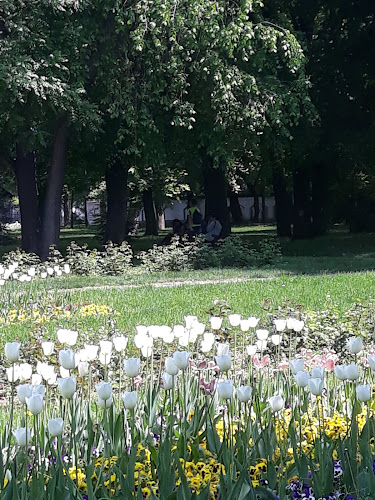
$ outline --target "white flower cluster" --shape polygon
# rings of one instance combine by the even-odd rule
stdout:
[[[14,262],[9,265],[4,267],[4,265],[0,264],[0,286],[4,286],[7,281],[17,281],[21,283],[30,282],[36,278],[46,279],[48,277],[59,277],[65,274],[70,274],[70,267],[68,264],[64,264],[61,268],[59,265],[49,266],[32,266],[22,272],[18,271],[19,266],[18,262]]]

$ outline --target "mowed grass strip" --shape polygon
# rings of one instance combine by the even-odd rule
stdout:
[[[264,306],[276,308],[287,302],[296,307],[301,306],[303,310],[321,310],[326,308],[328,303],[334,304],[341,313],[345,313],[356,300],[368,301],[374,296],[375,280],[375,272],[365,272],[315,276],[296,276],[284,275],[270,280],[220,284],[187,285],[167,288],[156,288],[145,282],[141,288],[127,289],[101,289],[97,288],[65,292],[57,287],[54,292],[49,291],[50,300],[61,306],[89,303],[108,306],[120,313],[115,318],[115,325],[119,330],[134,335],[136,325],[164,324],[173,325],[183,322],[184,314],[195,314],[203,321],[207,321],[214,300],[226,301],[234,311],[246,316],[255,315],[266,319],[268,310]],[[40,327],[40,334],[45,338],[54,338],[57,327],[76,328],[96,336],[98,331],[107,332],[113,331],[112,318],[106,316],[76,317],[69,319],[53,319]],[[22,341],[30,335],[31,329],[36,330],[29,322],[1,327],[1,343],[17,339]],[[43,293],[40,282],[32,293],[35,297]],[[215,280],[215,272],[211,276]],[[3,309],[5,296],[3,295]]]

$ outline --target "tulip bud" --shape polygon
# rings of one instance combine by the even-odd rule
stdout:
[[[323,380],[320,378],[312,378],[308,380],[308,386],[310,390],[310,391],[313,395],[318,396],[322,394],[323,388]]]
[[[271,337],[271,342],[276,346],[280,345],[280,344],[282,340],[282,335],[274,334]]]
[[[352,364],[345,367],[346,374],[346,378],[349,380],[353,381],[358,379],[359,377],[358,367],[356,364]]]
[[[99,346],[95,345],[89,345],[85,344],[85,348],[86,358],[87,361],[93,361],[97,358]]]
[[[311,376],[313,378],[319,378],[323,380],[324,378],[324,367],[320,366],[312,369]]]
[[[224,372],[228,371],[231,367],[231,359],[229,355],[223,355],[221,356],[216,356],[215,359],[220,371]]]
[[[173,389],[174,385],[174,376],[171,375],[166,372],[164,372],[162,376],[163,386],[164,390],[169,390]]]
[[[217,391],[220,398],[225,399],[231,399],[233,395],[233,381],[231,380],[228,380],[218,383],[217,387]]]
[[[126,349],[128,341],[128,338],[124,336],[120,336],[113,338],[113,343],[116,351],[118,352],[122,352]]]
[[[59,360],[60,364],[64,369],[69,370],[74,369],[75,367],[75,357],[74,352],[70,349],[66,350],[61,350],[59,353]]]
[[[19,377],[21,381],[25,381],[30,379],[32,375],[32,365],[28,363],[21,363],[19,366]]]
[[[17,365],[13,364],[12,366],[7,368],[6,371],[8,381],[12,383],[16,382],[19,379],[20,373],[19,365]]]
[[[66,329],[59,329],[57,332],[57,337],[60,343],[62,344],[66,344],[70,346],[74,346],[77,343],[78,333],[77,331]]]
[[[104,352],[100,351],[99,356],[99,360],[102,365],[106,366],[110,364],[111,360],[111,353],[107,354],[103,353]]]
[[[347,366],[345,365],[336,365],[334,368],[334,372],[337,378],[338,379],[343,381],[347,379],[347,374],[346,370]]]
[[[361,338],[359,337],[350,337],[348,341],[348,349],[350,353],[355,355],[359,353],[363,348],[363,343]]]
[[[54,342],[42,342],[41,344],[43,351],[43,352],[45,356],[49,356],[52,355],[54,348]]]
[[[17,388],[17,395],[20,401],[24,404],[26,403],[26,397],[29,398],[31,397],[32,393],[32,386],[29,384],[22,384],[24,385],[19,385]]]
[[[258,340],[262,341],[266,341],[267,340],[269,335],[269,331],[264,329],[258,329],[256,332],[256,333]]]
[[[252,388],[249,386],[241,386],[237,388],[236,393],[237,396],[239,400],[240,401],[245,403],[249,401],[251,397],[252,392]]]
[[[5,356],[11,363],[15,363],[19,358],[19,352],[20,346],[21,344],[17,342],[6,342],[4,350]]]
[[[18,429],[12,432],[15,437],[18,445],[23,447],[27,445],[30,439],[30,435],[31,433],[30,429],[25,429],[27,428],[23,427]]]
[[[302,388],[307,386],[308,385],[309,377],[309,373],[306,371],[300,371],[296,373],[295,378],[297,386],[302,387]]]
[[[25,397],[26,404],[28,409],[33,415],[37,415],[41,413],[43,408],[43,397],[39,394],[34,394],[30,397]]]
[[[89,370],[89,366],[88,362],[79,362],[78,367],[78,371],[81,378],[82,378],[88,375]]]
[[[139,375],[140,369],[140,359],[138,358],[129,358],[124,361],[124,366],[125,372],[128,377],[133,378]]]
[[[241,317],[241,315],[239,314],[232,314],[228,316],[228,319],[231,326],[236,327],[240,325]]]
[[[168,356],[165,360],[165,370],[169,375],[174,376],[178,374],[179,369],[175,362],[174,362],[173,358],[169,357]]]
[[[122,396],[123,401],[125,409],[130,410],[134,409],[136,407],[137,401],[137,392],[135,391],[131,391],[133,392],[125,392]]]
[[[229,352],[230,348],[229,344],[225,343],[221,343],[217,344],[217,356],[229,355]]]
[[[189,361],[190,355],[191,353],[184,351],[175,351],[173,354],[173,360],[177,367],[181,370],[186,370],[189,365]]]
[[[109,399],[112,395],[112,387],[111,383],[103,381],[96,385],[96,391],[98,395],[99,398],[105,400]]]
[[[184,316],[186,327],[187,329],[191,329],[194,323],[198,321],[198,318],[195,316],[187,315],[189,316]]]
[[[210,320],[211,329],[214,330],[218,330],[221,328],[223,319],[220,317],[211,317]]]
[[[268,401],[270,405],[272,412],[277,412],[281,410],[284,406],[285,403],[283,398],[279,395],[274,395],[269,398]]]
[[[258,349],[257,345],[248,345],[250,346],[246,346],[246,350],[249,357],[250,355],[250,357],[255,355]]]
[[[74,377],[68,377],[66,378],[62,378],[58,379],[58,385],[61,396],[67,399],[72,399],[73,396],[76,391],[76,378]]]
[[[112,345],[113,345],[111,341],[106,341],[104,340],[99,342],[101,353],[106,356],[110,355],[112,352]]]
[[[370,367],[373,372],[375,372],[375,356],[373,355],[369,356],[368,357],[368,362]]]
[[[280,319],[275,319],[274,321],[275,327],[277,332],[281,332],[285,330],[286,326],[286,320]]]
[[[370,386],[371,385],[359,385],[356,387],[356,391],[357,399],[362,402],[368,402],[371,398],[372,394],[372,390]]]
[[[242,332],[246,332],[248,331],[250,327],[250,323],[249,319],[242,319],[240,322],[240,328]]]
[[[64,422],[62,418],[56,418],[54,419],[50,419],[48,422],[48,431],[51,437],[58,437],[62,435],[63,434],[63,430]]]
[[[304,360],[302,359],[295,359],[291,361],[290,362],[290,368],[294,376],[295,375],[300,371],[303,371],[304,369]]]

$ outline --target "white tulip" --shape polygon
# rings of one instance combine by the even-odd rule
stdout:
[[[240,322],[240,328],[242,332],[247,332],[250,328],[250,323],[249,319],[242,319]]]
[[[64,264],[64,267],[63,267],[65,274],[69,274],[70,272],[70,268],[69,264]]]
[[[191,329],[194,323],[198,321],[198,318],[196,316],[188,315],[189,316],[184,316],[184,318],[186,326],[187,329]]]
[[[164,390],[169,390],[173,389],[174,385],[174,379],[175,377],[171,375],[166,372],[164,372],[162,376],[163,386]]]
[[[56,437],[62,436],[63,432],[64,422],[62,418],[56,418],[54,419],[50,419],[48,422],[48,431],[51,437],[55,438]]]
[[[228,371],[231,367],[231,357],[228,355],[223,355],[221,356],[216,356],[215,359],[220,371],[224,372]]]
[[[299,371],[303,371],[304,369],[304,360],[302,359],[295,359],[291,361],[290,361],[289,365],[292,372],[295,376]]]
[[[21,363],[19,366],[19,377],[21,381],[25,381],[30,379],[32,375],[32,365],[28,363]]]
[[[189,364],[189,359],[191,354],[190,352],[182,351],[175,351],[173,354],[173,360],[176,365],[180,370],[184,370],[188,368]]]
[[[97,359],[98,354],[99,346],[95,345],[91,345],[85,344],[85,349],[86,357],[87,361],[93,361]]]
[[[163,341],[167,344],[171,344],[174,340],[174,331],[169,327],[164,327],[166,326],[162,327],[162,335],[161,337]]]
[[[264,329],[260,329],[256,330],[256,333],[258,340],[262,341],[266,341],[267,340],[269,335],[269,331]]]
[[[70,370],[68,370],[64,368],[61,365],[59,370],[61,378],[66,378],[70,377]]]
[[[47,276],[48,275],[47,272],[43,271],[42,273],[41,271],[40,277],[43,279],[45,279]]]
[[[98,395],[98,397],[104,400],[105,400],[109,399],[112,395],[112,385],[111,383],[103,381],[96,385],[96,391]]]
[[[319,378],[323,380],[324,378],[324,373],[325,371],[323,366],[319,366],[312,369],[311,374],[311,378]]]
[[[34,415],[37,415],[41,413],[43,408],[43,397],[39,394],[32,394],[32,396],[30,397],[26,397],[25,399],[27,406],[28,410]]]
[[[249,323],[249,327],[251,328],[255,328],[258,324],[259,322],[259,318],[253,317],[249,317],[248,319]]]
[[[76,391],[76,378],[74,377],[68,377],[66,378],[62,378],[58,379],[58,386],[61,396],[67,399],[72,399],[74,394]]]
[[[369,356],[368,357],[368,362],[371,369],[371,370],[375,372],[375,355],[371,355]]]
[[[112,341],[109,341],[103,340],[99,342],[101,353],[104,355],[110,355],[112,352],[112,345],[113,347]]]
[[[85,377],[88,375],[89,371],[89,364],[90,363],[81,361],[78,365],[78,371],[81,378]]]
[[[216,348],[217,350],[217,356],[228,355],[229,355],[230,345],[226,343],[219,343]]]
[[[201,343],[201,351],[204,353],[208,353],[212,348],[214,343],[209,341],[203,340]]]
[[[44,354],[45,356],[49,356],[52,355],[54,348],[54,342],[42,342],[41,346]]]
[[[252,388],[249,386],[241,386],[237,388],[236,392],[237,398],[238,396],[239,401],[243,402],[247,402],[250,400],[252,392]]]
[[[371,385],[359,385],[356,387],[356,391],[357,399],[362,402],[368,402],[371,398],[372,394],[372,390],[370,386]]]
[[[147,335],[148,333],[148,327],[143,325],[139,325],[135,327],[138,335]]]
[[[32,386],[32,395],[39,395],[43,398],[46,390],[44,385],[40,384],[41,385],[36,385]]]
[[[276,346],[280,345],[280,344],[282,340],[282,335],[274,334],[271,337],[271,342]]]
[[[231,326],[236,327],[240,326],[241,316],[240,314],[230,314],[229,316],[228,314],[228,319]]]
[[[310,378],[308,381],[308,386],[310,391],[313,395],[318,396],[322,394],[323,388],[323,380],[320,378]]]
[[[258,349],[257,345],[249,345],[247,346],[246,347],[247,355],[251,357],[255,355]]]
[[[17,395],[20,401],[24,404],[26,403],[26,397],[29,398],[31,397],[32,393],[32,386],[29,384],[22,384],[24,385],[19,385],[17,388]]]
[[[74,352],[70,349],[66,350],[61,350],[59,353],[59,361],[61,366],[67,370],[70,370],[75,368],[75,357]]]
[[[47,267],[47,274],[51,276],[52,274],[53,276],[54,271],[52,267]]]
[[[352,364],[345,367],[346,374],[346,378],[349,380],[353,381],[358,379],[359,377],[358,367],[356,364]]]
[[[54,368],[54,366],[47,363],[38,362],[37,365],[37,373],[42,376],[45,381],[47,381],[54,377],[55,373]]]
[[[272,412],[277,412],[284,408],[285,403],[283,398],[279,395],[274,395],[269,398],[268,401],[270,405]]]
[[[173,358],[169,357],[168,356],[165,360],[165,371],[170,375],[174,376],[178,374],[179,369],[175,362],[174,362]]]
[[[99,359],[100,363],[104,365],[104,366],[108,366],[110,364],[111,360],[111,354],[112,353],[106,354],[101,351],[100,351],[99,355]]]
[[[286,319],[286,326],[288,330],[293,330],[294,328],[294,324],[295,326],[296,319],[292,317]]]
[[[122,396],[123,401],[125,409],[130,410],[134,409],[136,407],[137,401],[137,392],[135,391],[131,391],[133,392],[125,392]]]
[[[140,371],[140,359],[138,358],[129,358],[124,361],[124,364],[125,374],[129,377],[133,378],[138,376]]]
[[[275,319],[274,321],[275,327],[277,332],[281,332],[285,330],[287,322],[288,321],[281,319]]]
[[[233,396],[233,391],[234,389],[232,380],[227,380],[219,383],[218,383],[217,387],[217,391],[220,398],[225,399],[231,399]]]
[[[350,353],[355,355],[359,353],[363,348],[363,343],[361,338],[359,337],[352,337],[348,339],[348,349]]]
[[[182,337],[185,333],[185,327],[182,325],[175,325],[173,329],[174,336],[177,338]]]
[[[11,363],[15,363],[19,358],[20,343],[16,342],[7,342],[5,345],[4,352],[5,356]]]
[[[206,328],[206,325],[197,321],[197,322],[194,323],[191,329],[195,336],[202,335],[204,332]]]
[[[12,366],[6,369],[7,378],[9,382],[13,383],[17,381],[19,379],[20,373],[19,365],[17,365],[13,364]]]
[[[62,344],[66,344],[70,346],[74,346],[77,343],[78,333],[77,331],[66,329],[59,329],[57,332],[57,337],[60,343]]]
[[[14,435],[17,442],[18,446],[23,446],[21,447],[27,446],[28,442],[29,442],[31,433],[30,429],[27,429],[24,427],[20,428],[19,428],[14,431],[13,432],[13,436]]]
[[[257,349],[262,352],[263,351],[267,348],[267,340],[258,340],[256,341]]]
[[[106,409],[110,408],[113,404],[113,397],[111,394],[110,398],[106,399],[107,400],[101,399],[98,395],[98,406],[102,409]]]
[[[211,329],[214,330],[218,330],[221,328],[222,324],[223,318],[219,317],[211,317],[210,320]]]
[[[343,381],[347,379],[346,365],[336,365],[334,368],[334,372],[337,378],[338,379]]]
[[[299,332],[302,331],[302,330],[304,326],[304,321],[295,320],[293,328],[295,332]]]
[[[147,346],[142,346],[141,351],[142,356],[143,356],[147,358],[151,356],[153,351],[153,349],[152,347],[145,345]]]
[[[32,267],[27,271],[27,273],[30,277],[34,277],[36,273],[35,269],[36,268]]]
[[[41,375],[39,374],[33,374],[31,378],[31,385],[34,386],[41,385],[43,380]]]
[[[301,387],[305,387],[308,385],[308,381],[310,377],[308,372],[306,371],[300,371],[295,374],[295,378],[297,386]]]

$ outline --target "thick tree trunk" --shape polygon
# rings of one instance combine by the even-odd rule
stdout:
[[[292,204],[290,195],[287,190],[285,175],[278,168],[274,168],[272,173],[273,175],[273,186],[274,190],[276,214],[277,234],[282,237],[291,237],[291,220]]]
[[[156,209],[158,218],[158,229],[161,230],[165,230],[165,221],[164,206],[160,205],[158,205]]]
[[[222,229],[221,236],[224,237],[229,235],[231,231],[230,214],[227,203],[227,182],[224,168],[214,168],[213,163],[213,158],[206,154],[207,155],[202,156],[203,172],[205,197],[205,213],[206,217],[212,213],[222,224]]]
[[[304,169],[300,169],[293,172],[293,189],[294,211],[293,236],[294,239],[299,239],[308,238],[312,236],[311,204],[310,199],[310,182],[307,173]]]
[[[22,249],[27,252],[38,253],[38,245],[39,241],[38,234],[38,223],[39,219],[35,161],[34,152],[25,153],[21,144],[17,142],[16,149],[15,173],[16,175],[21,217]]]
[[[145,215],[146,224],[145,235],[151,235],[158,236],[158,222],[157,215],[153,198],[152,188],[148,188],[147,190],[143,191],[142,195],[143,199],[143,204]]]
[[[48,256],[50,246],[58,246],[60,231],[61,203],[67,152],[68,126],[65,118],[61,118],[57,120],[53,147],[51,163],[48,174],[47,184],[44,202],[43,211],[40,253],[41,260],[45,260]]]
[[[106,227],[105,234],[105,240],[106,242],[110,241],[116,244],[120,244],[125,240],[126,234],[127,200],[127,189],[128,169],[120,159],[116,159],[113,164],[109,165],[106,170],[107,205]]]
[[[236,224],[241,224],[243,221],[243,216],[240,203],[239,198],[237,193],[231,192],[229,197],[230,199],[230,211],[232,218],[233,223]]]

